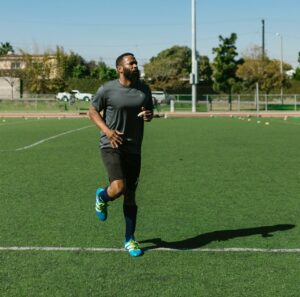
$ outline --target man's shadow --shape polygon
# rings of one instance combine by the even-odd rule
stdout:
[[[201,234],[197,236],[190,238],[178,241],[170,242],[165,241],[160,238],[155,238],[146,240],[138,241],[141,243],[152,243],[155,245],[144,248],[144,250],[147,250],[159,248],[168,248],[173,249],[184,250],[195,249],[200,248],[212,242],[217,241],[224,241],[235,238],[256,235],[260,235],[263,237],[272,237],[274,232],[290,230],[296,226],[291,224],[277,224],[279,225],[257,227],[241,229],[233,230],[227,230],[217,231]]]

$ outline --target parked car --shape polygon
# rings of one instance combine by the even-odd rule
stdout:
[[[93,97],[93,95],[89,93],[81,93],[81,92],[77,90],[73,90],[69,93],[70,92],[60,92],[54,97],[58,100],[67,102],[70,101],[77,99],[78,100],[87,101],[91,101]]]
[[[71,94],[67,92],[60,92],[56,94],[55,98],[58,100],[67,102],[71,100]]]
[[[82,93],[77,90],[72,90],[71,93],[71,95],[75,97],[76,99],[84,101],[91,101],[93,97],[94,96],[90,93]]]
[[[173,97],[166,93],[167,92],[161,91],[152,91],[152,95],[153,103],[155,104],[159,104],[164,103],[169,104],[170,102],[170,100],[174,100]]]

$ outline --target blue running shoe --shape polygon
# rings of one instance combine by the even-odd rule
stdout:
[[[128,241],[124,243],[124,248],[128,251],[130,256],[135,257],[141,256],[143,253],[143,252],[139,246],[138,242],[133,239],[135,238],[133,238]]]
[[[107,218],[107,202],[102,201],[101,196],[100,198],[101,193],[105,190],[102,188],[98,188],[96,191],[96,206],[95,204],[96,215],[101,221],[105,221]]]

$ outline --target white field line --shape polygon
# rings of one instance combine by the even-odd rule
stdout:
[[[62,136],[79,131],[83,130],[87,128],[93,127],[93,125],[88,125],[83,127],[71,130],[66,131],[62,133],[58,134],[55,135],[41,140],[29,145],[12,150],[15,151],[20,151],[32,148],[33,147],[41,144],[45,142]]]
[[[255,248],[209,248],[187,249],[176,249],[159,247],[157,248],[149,248],[148,252],[149,251],[177,252],[196,252],[219,253],[236,253],[234,252],[241,253],[300,253],[300,248],[279,248],[275,249]],[[12,247],[6,246],[8,247],[0,247],[0,251],[16,251],[20,252],[25,251],[32,251],[55,252],[95,252],[102,253],[121,252],[125,252],[125,249],[121,248],[110,248],[74,247],[50,247],[18,246],[10,246]]]

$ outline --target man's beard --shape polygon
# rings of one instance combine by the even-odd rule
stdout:
[[[129,69],[125,68],[123,73],[125,78],[129,80],[129,81],[136,82],[140,77],[140,71],[138,69],[133,71]]]

